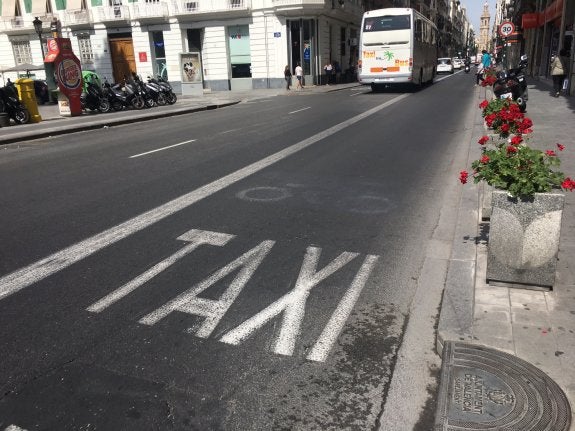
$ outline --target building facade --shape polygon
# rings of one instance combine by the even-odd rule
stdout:
[[[552,56],[556,55],[560,50],[565,49],[569,54],[568,86],[567,91],[570,95],[575,95],[575,65],[574,61],[575,53],[574,33],[575,11],[575,0],[500,0],[502,19],[512,22],[515,28],[515,33],[506,39],[497,34],[494,39],[498,45],[504,47],[506,57],[510,66],[517,63],[521,54],[527,54],[529,59],[528,70],[529,75],[538,78],[550,78],[550,64]]]
[[[343,78],[353,79],[358,57],[358,46],[361,20],[364,10],[392,7],[411,7],[421,12],[437,24],[439,31],[439,56],[456,56],[469,50],[473,32],[465,13],[465,9],[459,0],[0,0],[0,71],[25,63],[42,66],[47,40],[55,32],[70,39],[83,69],[95,71],[110,82],[121,82],[126,75],[135,72],[143,77],[160,75],[171,82],[176,92],[181,92],[187,82],[200,83],[204,90],[220,91],[240,89],[279,88],[285,85],[284,69],[287,64],[292,71],[299,62],[303,66],[306,84],[322,84],[323,67],[326,63],[339,64]],[[16,79],[22,72],[2,72],[2,78]],[[39,78],[47,78],[41,67],[32,74]],[[41,31],[36,32],[34,20],[41,20]]]
[[[324,63],[338,61],[343,71],[355,67],[360,26],[363,9],[357,0],[134,0],[1,0],[0,41],[0,64],[3,68],[24,63],[42,65],[47,39],[52,36],[51,26],[58,24],[61,36],[69,38],[84,70],[94,70],[111,82],[119,82],[132,71],[142,76],[160,75],[169,80],[178,92],[183,82],[193,81],[201,83],[204,89],[221,90],[263,88],[279,88],[285,85],[284,69],[287,64],[293,71],[298,62],[302,65],[307,83],[317,83],[321,78]],[[37,16],[42,22],[41,42],[32,22]],[[43,79],[43,70],[34,73]],[[18,77],[5,71],[5,77]]]

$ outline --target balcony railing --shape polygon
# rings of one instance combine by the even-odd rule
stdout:
[[[34,21],[34,16],[26,15],[27,16],[22,16],[6,17],[0,18],[0,31],[23,30],[21,29],[30,30],[34,30],[33,19]],[[46,13],[43,15],[36,15],[43,21],[44,25],[44,31],[49,31],[49,25],[55,14],[50,13]]]
[[[98,7],[94,9],[95,16],[102,22],[111,21],[126,21],[130,20],[130,11],[128,6],[124,5],[118,5],[114,6],[104,6]]]
[[[323,6],[326,2],[326,0],[272,0],[273,7],[302,7],[306,5],[321,5]],[[327,0],[330,5],[332,0]]]
[[[133,19],[152,18],[162,17],[167,18],[169,15],[169,10],[168,3],[162,2],[156,3],[133,3],[133,12],[132,17]]]
[[[176,14],[184,14],[222,12],[240,10],[247,10],[249,7],[249,0],[172,0],[172,7]]]
[[[66,11],[64,15],[63,25],[71,25],[88,24],[92,22],[92,15],[90,10],[73,10],[71,11]]]

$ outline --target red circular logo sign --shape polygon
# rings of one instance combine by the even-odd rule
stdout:
[[[64,59],[58,66],[57,74],[59,82],[68,89],[73,90],[81,86],[81,69],[74,60],[70,59]]]

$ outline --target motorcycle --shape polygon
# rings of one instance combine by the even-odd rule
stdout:
[[[5,87],[0,87],[0,112],[4,112],[8,114],[9,118],[13,119],[18,124],[24,124],[28,123],[30,119],[30,115],[28,110],[19,100],[15,86],[9,79]]]
[[[147,105],[141,94],[141,91],[133,80],[125,77],[123,84],[117,84],[111,85],[105,80],[104,85],[105,91],[115,110],[120,110],[120,102],[123,107],[131,107],[138,110],[142,109]]]
[[[120,90],[116,91],[112,88],[112,86],[105,77],[103,85],[103,94],[108,100],[111,106],[114,111],[121,111],[125,107],[129,106],[126,95],[121,92]]]
[[[86,91],[81,93],[81,105],[84,110],[88,109],[92,111],[99,111],[103,113],[108,113],[111,109],[111,105],[107,97],[105,97],[101,88],[93,82],[89,81],[86,81]]]
[[[159,85],[152,83],[148,82],[144,82],[138,74],[133,74],[133,79],[135,84],[138,88],[142,95],[146,103],[146,107],[162,106],[167,103],[166,98],[163,93]]]
[[[148,75],[148,82],[157,84],[162,90],[164,94],[167,104],[173,105],[172,104],[176,103],[177,99],[176,95],[173,91],[172,87],[169,82],[158,75],[157,80]]]
[[[464,69],[465,73],[469,73],[470,71],[470,61],[466,61],[465,64],[465,65]]]
[[[496,97],[502,99],[511,99],[517,102],[522,113],[526,111],[526,103],[528,99],[528,92],[526,79],[524,71],[527,65],[528,55],[522,55],[518,67],[497,72],[496,76],[496,80],[493,86],[493,92]]]

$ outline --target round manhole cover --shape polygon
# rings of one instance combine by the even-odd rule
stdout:
[[[571,413],[569,403],[561,388],[543,372],[529,363],[509,354],[482,346],[457,342],[446,342],[444,346],[441,379],[435,425],[435,431],[491,430],[524,431],[569,431]]]

